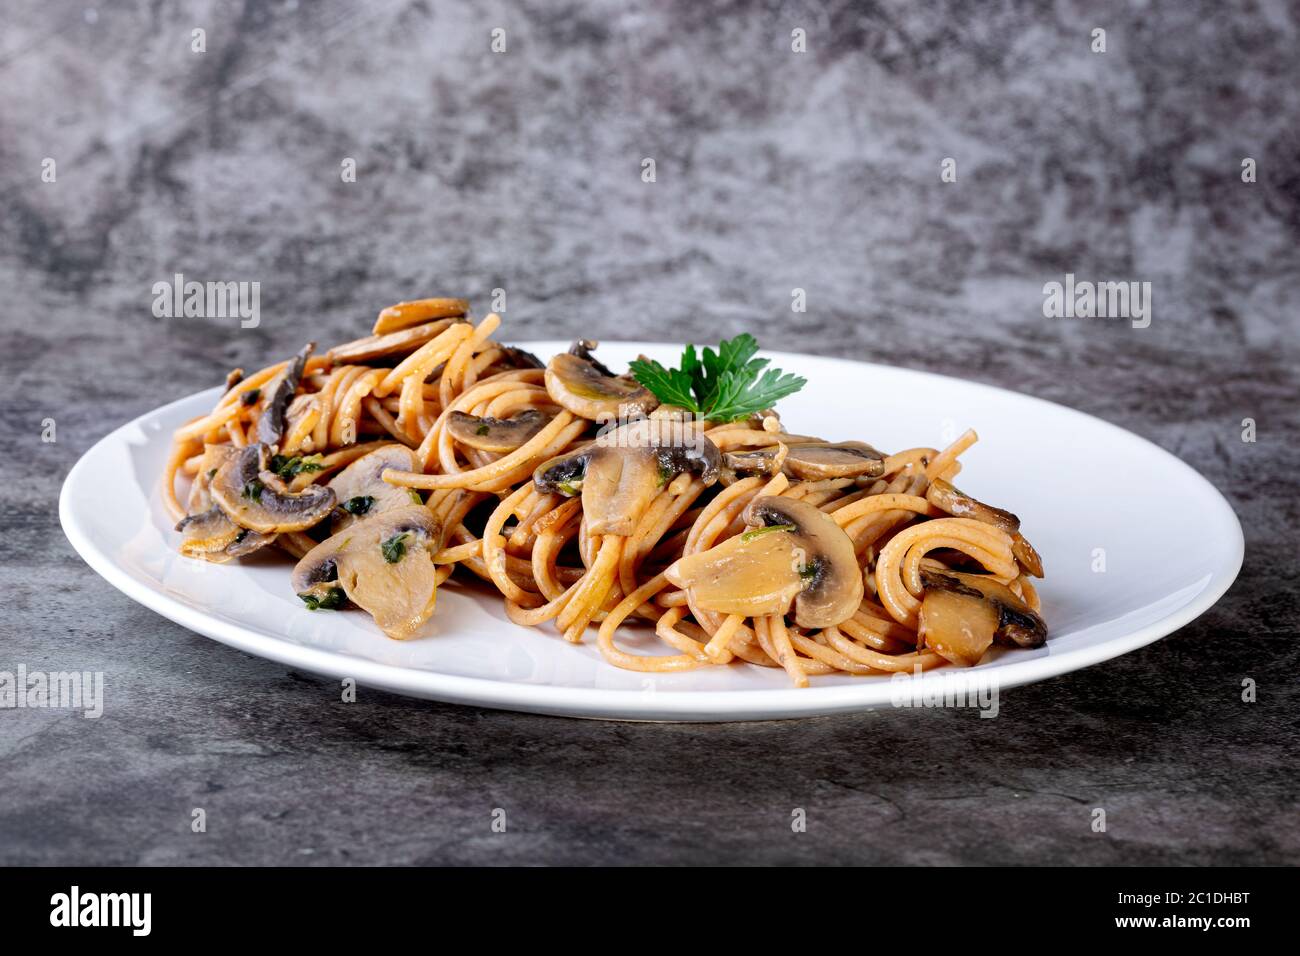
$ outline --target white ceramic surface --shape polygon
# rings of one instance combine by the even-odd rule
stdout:
[[[220,392],[215,388],[152,411],[112,433],[90,449],[69,473],[60,498],[60,518],[68,538],[91,567],[129,597],[193,631],[286,665],[408,695],[511,710],[635,720],[725,720],[787,718],[886,707],[913,692],[886,677],[816,677],[807,690],[792,689],[783,672],[740,664],[670,675],[637,674],[605,665],[593,643],[570,646],[550,627],[526,629],[509,623],[499,600],[475,586],[445,585],[428,636],[406,642],[389,641],[362,612],[308,612],[289,588],[290,559],[280,554],[219,566],[183,559],[156,491],[171,432],[184,421],[209,410]],[[777,366],[806,376],[809,386],[780,404],[788,429],[835,439],[862,439],[886,450],[945,443],[970,426],[982,439],[962,457],[961,488],[1021,516],[1023,530],[1043,556],[1047,577],[1039,586],[1051,638],[1040,650],[997,650],[974,671],[1002,689],[1096,664],[1165,636],[1203,613],[1228,589],[1242,564],[1243,540],[1239,522],[1221,495],[1195,471],[1172,455],[1125,430],[1064,407],[1008,391],[931,374],[830,358],[767,352]],[[681,354],[678,346],[605,342],[598,355],[617,368],[640,353],[671,363]],[[624,629],[623,643],[649,652],[661,646],[651,633]],[[566,342],[520,343],[544,358],[567,347]],[[946,667],[915,678],[930,687],[957,671]],[[1105,571],[1093,571],[1098,549],[1104,549]]]

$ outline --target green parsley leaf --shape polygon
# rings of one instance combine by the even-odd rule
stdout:
[[[288,456],[277,454],[272,456],[270,463],[270,470],[284,480],[290,480],[300,473],[318,471],[322,469],[322,455],[318,454],[306,456]]]
[[[406,540],[409,532],[400,532],[381,543],[381,550],[387,563],[395,564],[402,560],[406,551]]]
[[[741,534],[741,538],[742,542],[746,542],[763,535],[774,532],[784,532],[796,530],[796,525],[792,524],[778,524],[751,529]]]
[[[342,504],[342,508],[347,512],[353,515],[359,516],[367,513],[373,505],[375,500],[373,496],[365,495],[350,498]]]
[[[697,414],[702,411],[693,392],[694,382],[692,375],[681,369],[666,369],[658,360],[638,359],[630,362],[630,369],[639,383],[648,389],[664,404],[680,406]]]
[[[330,588],[323,598],[309,592],[302,593],[298,595],[304,602],[308,610],[314,611],[319,609],[334,610],[341,606],[345,597],[344,592],[339,588]]]
[[[800,390],[807,383],[805,378],[776,369],[769,369],[759,376],[751,363],[746,371],[724,373],[713,403],[707,414],[711,420],[726,422],[734,421],[772,408],[781,399]]]
[[[694,345],[688,345],[683,352],[679,368],[669,370],[655,360],[639,359],[629,365],[634,377],[663,403],[680,406],[715,422],[731,422],[771,408],[777,401],[799,390],[807,382],[802,377],[767,368],[769,360],[755,357],[759,345],[752,335],[744,333],[731,339],[720,342],[717,350],[706,347],[698,357]]]
[[[259,479],[253,479],[245,483],[241,491],[242,497],[247,498],[255,502],[260,502],[260,498],[265,486]]]

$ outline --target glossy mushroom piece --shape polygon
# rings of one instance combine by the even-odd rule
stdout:
[[[412,505],[422,505],[423,501],[415,490],[393,485],[383,480],[382,475],[385,469],[404,471],[421,471],[415,451],[403,445],[391,444],[377,449],[355,460],[333,477],[327,485],[335,494],[337,503],[331,515],[331,533],[337,533],[361,519]]]
[[[659,403],[654,395],[630,376],[616,376],[590,353],[597,343],[584,340],[575,343],[570,352],[555,355],[546,367],[545,380],[547,391],[557,404],[576,415],[594,421],[604,421],[633,418],[649,414]]]
[[[236,524],[243,528],[264,534],[306,530],[330,513],[336,502],[335,492],[329,487],[310,485],[300,493],[289,492],[283,482],[273,473],[267,470],[270,448],[259,441],[234,452],[217,471],[211,482],[211,492],[214,503]]]
[[[221,563],[251,553],[275,540],[275,534],[263,534],[239,527],[213,502],[210,489],[210,481],[236,450],[232,445],[207,445],[200,461],[199,469],[192,485],[187,505],[189,513],[174,528],[183,535],[179,550],[183,556]]]
[[[260,442],[270,445],[278,445],[284,434],[288,408],[295,395],[309,357],[314,349],[314,343],[307,343],[268,384],[262,393],[266,398],[257,426],[257,436]]]
[[[453,438],[466,446],[489,452],[508,452],[519,448],[544,428],[551,418],[538,409],[527,409],[516,415],[504,419],[487,416],[476,416],[460,411],[452,411],[448,416],[446,426]]]
[[[849,441],[837,443],[804,443],[788,445],[786,455],[781,465],[781,470],[788,478],[809,481],[850,477],[874,478],[884,473],[884,455],[865,442]],[[724,465],[730,476],[741,478],[754,475],[770,475],[774,473],[779,451],[774,447],[742,452],[730,452],[724,458]]]
[[[951,662],[960,666],[975,666],[995,642],[1022,647],[1038,647],[1046,641],[1047,629],[1044,620],[1008,588],[988,576],[961,572],[922,570],[922,580],[925,590],[919,617],[918,646],[938,653]]]
[[[929,502],[950,515],[976,520],[996,527],[1010,535],[1012,539],[1012,552],[1025,572],[1035,577],[1044,577],[1041,557],[1020,531],[1020,520],[1015,514],[987,504],[961,491],[945,479],[937,478],[931,482],[925,496]]]
[[[656,493],[681,472],[696,473],[707,486],[717,480],[720,457],[717,447],[695,426],[669,420],[641,419],[608,431],[583,449],[543,462],[534,472],[533,481],[539,491],[571,497],[580,493],[588,533],[595,535],[630,535]]]
[[[850,539],[831,518],[807,502],[775,496],[754,498],[743,514],[749,529],[708,550],[679,559],[664,574],[672,584],[687,589],[701,608],[723,614],[737,614],[752,617],[788,614],[793,605],[796,625],[815,630],[843,623],[859,609],[864,593],[863,577]]]
[[[361,520],[314,547],[294,566],[292,588],[310,609],[340,607],[345,597],[368,612],[387,636],[401,640],[413,637],[433,614],[436,600],[436,566],[432,560],[440,545],[440,525],[427,508],[413,504]]]

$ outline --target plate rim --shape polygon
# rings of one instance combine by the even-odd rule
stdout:
[[[355,679],[360,685],[415,697],[488,708],[567,716],[622,720],[723,721],[788,718],[857,712],[889,704],[863,698],[879,681],[806,688],[757,688],[699,691],[657,690],[652,691],[526,683],[421,670],[352,657],[257,632],[245,626],[214,617],[136,579],[97,546],[71,504],[72,490],[97,452],[134,430],[205,394],[220,392],[220,386],[195,392],[145,412],[109,432],[89,447],[70,469],[59,492],[59,517],[64,533],[82,560],[123,595],[187,629],[252,655],[324,676]],[[1209,492],[1235,532],[1224,549],[1223,573],[1214,573],[1210,584],[1185,606],[1124,636],[1058,654],[1009,663],[997,669],[997,687],[1008,688],[1072,672],[1121,656],[1175,632],[1212,608],[1235,583],[1244,561],[1244,534],[1234,509],[1217,487],[1181,458],[1141,435],[1086,412],[1024,392],[934,372],[840,357],[762,349],[760,354],[781,361],[810,358],[862,369],[879,369],[948,382],[1040,404],[1082,418],[1144,444],[1191,475]],[[681,346],[677,343],[608,340],[604,343],[630,349]],[[540,349],[562,344],[564,340],[534,340],[517,342],[520,348]],[[946,670],[921,674],[921,685],[941,680]]]

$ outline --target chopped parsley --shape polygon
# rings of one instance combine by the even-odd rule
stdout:
[[[409,534],[408,532],[400,532],[381,543],[381,551],[387,563],[395,564],[401,561],[406,552],[406,540]]]
[[[302,593],[298,595],[304,602],[308,610],[314,611],[319,609],[334,610],[341,606],[345,598],[344,592],[339,588],[332,588],[327,590],[324,596],[320,597],[310,592]]]
[[[241,493],[242,497],[247,498],[255,502],[260,503],[260,499],[265,486],[261,480],[255,478],[244,484]]]
[[[475,434],[479,436],[484,436],[489,434],[491,428],[486,424],[480,424],[476,429]]]
[[[342,504],[342,509],[353,515],[358,516],[365,515],[373,505],[375,500],[374,496],[364,495],[352,497]]]
[[[318,454],[306,456],[288,456],[277,454],[271,457],[270,470],[282,479],[290,480],[301,473],[318,471],[322,469],[322,455]]]
[[[796,525],[792,524],[778,524],[751,529],[741,534],[741,538],[742,542],[746,542],[763,535],[773,532],[779,532],[792,531],[796,530]]]

